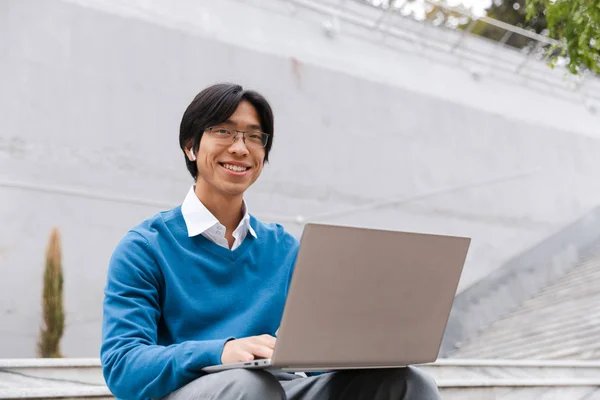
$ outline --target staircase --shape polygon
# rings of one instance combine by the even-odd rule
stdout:
[[[420,366],[436,379],[444,400],[470,399],[483,400],[493,399],[512,400],[526,400],[530,399],[543,400],[559,399],[564,400],[600,400],[600,362],[581,361],[481,360],[451,359],[440,359],[436,363]],[[99,359],[0,359],[0,399],[114,399],[103,381]]]

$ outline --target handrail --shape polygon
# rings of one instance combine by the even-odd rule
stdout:
[[[487,16],[477,17],[474,14],[459,7],[452,7],[434,0],[424,0],[425,3],[439,7],[443,9],[457,13],[474,20],[478,20],[505,30],[514,33],[521,35],[545,44],[551,45],[562,46],[560,42],[552,38],[525,29]]]
[[[473,64],[469,68],[475,78],[480,78],[480,71],[472,69],[477,63],[487,70],[502,72],[501,79],[515,81],[516,77],[525,77],[533,84],[530,88],[552,95],[562,93],[567,100],[582,104],[591,112],[596,112],[600,107],[594,103],[600,103],[600,81],[590,76],[561,75],[550,68],[536,68],[529,63],[530,59],[546,60],[545,50],[552,46],[563,46],[558,40],[485,16],[479,17],[468,11],[457,7],[452,7],[435,0],[422,0],[427,4],[451,11],[472,20],[467,29],[461,30],[444,25],[444,28],[451,30],[453,34],[443,35],[427,35],[425,31],[419,29],[419,24],[431,24],[430,21],[417,19],[407,16],[403,9],[407,3],[397,6],[378,6],[367,0],[279,0],[291,5],[290,9],[293,14],[299,9],[305,9],[324,16],[323,27],[330,36],[343,33],[346,25],[383,34],[383,36],[374,35],[373,40],[379,40],[383,37],[389,36],[427,48],[439,54],[454,54],[459,66],[466,67],[462,61],[468,61]],[[532,43],[521,50],[522,57],[502,57],[496,52],[491,52],[484,47],[464,45],[466,36],[495,43],[499,46],[513,48],[507,43],[512,35],[519,35],[528,39]],[[507,31],[502,39],[497,41],[469,32],[478,21]],[[391,15],[414,22],[405,24],[390,20]],[[435,57],[435,53],[429,53],[430,57]],[[375,16],[373,10],[378,11]],[[246,2],[251,0],[238,0]]]
[[[517,26],[509,24],[500,20],[485,16],[477,16],[462,7],[450,6],[437,0],[423,0],[426,4],[434,6],[454,13],[459,14],[472,20],[482,21],[489,24],[497,27],[529,38],[538,41],[551,45],[560,45],[562,44],[558,41],[545,35],[539,34]],[[366,0],[353,0],[354,2],[381,9],[385,11],[395,8],[395,7],[393,6],[384,7],[371,4]],[[402,10],[407,3],[405,2],[400,7],[396,7],[397,10]]]

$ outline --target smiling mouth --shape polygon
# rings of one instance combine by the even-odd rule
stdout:
[[[219,163],[219,165],[234,172],[239,172],[237,173],[244,172],[250,169],[249,167],[234,165],[226,163]]]

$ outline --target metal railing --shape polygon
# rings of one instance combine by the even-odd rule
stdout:
[[[509,24],[499,20],[485,16],[477,16],[464,8],[460,7],[454,7],[438,1],[432,0],[422,0],[426,8],[429,7],[429,10],[437,8],[451,14],[463,16],[467,21],[476,22],[480,21],[484,23],[505,30],[509,35],[502,41],[506,42],[512,34],[520,35],[544,44],[561,46],[561,43],[547,36],[539,34],[533,31]],[[397,5],[399,1],[393,1],[392,4],[378,6],[367,0],[352,0],[358,3],[381,8],[386,11],[394,9],[402,14],[404,9],[412,3],[404,1]],[[474,24],[469,24],[470,28],[466,28],[466,32],[470,32]]]
[[[435,7],[458,20],[453,24],[438,24],[437,35],[423,28],[437,24],[432,18],[414,18],[405,9],[414,3],[407,2],[377,5],[368,0],[279,0],[290,4],[292,14],[299,9],[305,9],[323,16],[323,28],[329,36],[348,33],[354,29],[360,29],[374,33],[372,40],[383,44],[390,38],[405,42],[414,46],[414,51],[431,50],[437,53],[437,60],[450,63],[450,56],[460,65],[470,68],[475,79],[487,74],[522,84],[524,78],[529,87],[553,96],[560,96],[569,100],[586,105],[591,112],[600,111],[600,80],[590,74],[572,75],[559,62],[557,68],[552,69],[547,64],[550,49],[562,46],[559,42],[549,37],[485,16],[477,16],[460,7],[452,7],[434,0],[421,0],[426,7]],[[477,24],[484,24],[502,31],[502,37],[497,41],[472,33]],[[510,41],[520,37],[528,43],[521,48],[510,47]],[[499,47],[509,51],[498,51]]]
[[[509,44],[511,39],[519,36],[529,42],[528,45],[521,48],[528,58],[534,55],[538,56],[543,55],[540,59],[547,60],[549,52],[552,48],[562,49],[564,47],[562,43],[554,39],[536,32],[532,30],[528,30],[487,16],[478,16],[461,7],[453,7],[439,1],[433,0],[422,0],[426,13],[436,9],[439,11],[432,16],[435,16],[440,13],[454,17],[454,19],[462,19],[463,24],[453,23],[443,25],[452,29],[457,29],[461,26],[460,30],[463,34],[460,41],[454,47],[455,50],[465,37],[466,34],[471,34],[476,26],[483,25],[494,27],[502,31],[502,36],[495,42],[503,47]],[[375,6],[383,9],[384,14],[390,11],[405,15],[404,9],[413,3],[404,0],[397,7],[398,1],[393,1],[386,6]],[[368,6],[374,6],[369,0],[352,0],[358,3],[364,4]],[[435,20],[430,17],[422,20],[436,26]],[[477,36],[493,41],[495,41],[484,36],[475,34]]]

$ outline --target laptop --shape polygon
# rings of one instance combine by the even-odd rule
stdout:
[[[233,368],[272,369],[298,372],[377,368],[392,368],[436,361],[471,239],[460,237],[314,224],[310,223],[305,226],[272,358],[212,366],[202,369],[206,372],[217,372]]]

